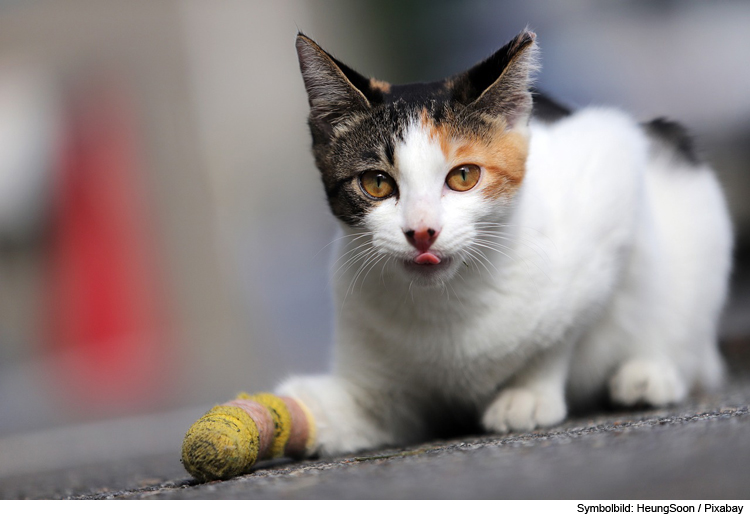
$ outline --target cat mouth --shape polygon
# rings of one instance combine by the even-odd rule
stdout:
[[[413,259],[413,262],[418,265],[427,266],[431,266],[440,264],[442,259],[437,255],[433,253],[429,252],[424,252],[419,255]]]
[[[410,270],[413,270],[421,274],[425,274],[430,275],[450,266],[450,258],[446,256],[437,254],[430,251],[426,251],[409,260],[404,261],[405,267]]]

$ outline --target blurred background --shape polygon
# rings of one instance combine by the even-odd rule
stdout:
[[[686,123],[721,176],[736,225],[737,259],[733,301],[722,326],[723,338],[747,337],[750,319],[746,280],[750,239],[750,5],[747,1],[553,1],[321,0],[0,0],[0,477],[110,457],[177,450],[186,427],[211,405],[229,399],[238,391],[269,390],[288,373],[325,371],[334,315],[328,289],[328,243],[336,233],[309,150],[306,95],[298,70],[293,38],[299,28],[359,72],[397,83],[431,80],[457,73],[489,55],[527,25],[538,33],[543,66],[536,85],[571,106],[614,105],[645,119],[666,115]]]

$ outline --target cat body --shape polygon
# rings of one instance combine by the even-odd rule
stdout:
[[[302,34],[296,43],[310,101],[313,148],[332,211],[343,224],[333,267],[337,315],[333,372],[323,376],[292,377],[277,392],[299,398],[314,416],[319,438],[312,450],[326,455],[412,442],[480,427],[488,431],[530,430],[562,422],[570,405],[585,406],[604,397],[619,405],[666,405],[683,400],[691,389],[716,387],[723,373],[716,345],[716,324],[725,296],[731,249],[731,229],[721,191],[710,168],[695,159],[680,125],[661,120],[641,125],[618,110],[591,108],[571,113],[540,96],[534,102],[528,85],[535,65],[535,35],[525,31],[487,60],[467,72],[438,83],[397,87],[363,77],[334,59]]]

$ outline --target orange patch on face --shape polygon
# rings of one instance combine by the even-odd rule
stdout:
[[[371,89],[385,93],[390,93],[391,86],[388,82],[382,81],[372,78],[371,77],[369,85]]]
[[[518,189],[525,175],[526,160],[528,155],[528,138],[525,134],[512,130],[507,130],[507,123],[500,117],[494,124],[495,134],[489,137],[485,135],[473,138],[464,136],[448,123],[435,124],[425,107],[420,114],[420,124],[432,141],[437,141],[444,156],[452,168],[466,164],[477,165],[483,168],[485,175],[479,185],[481,192],[490,199],[496,199],[513,196]]]
[[[479,139],[473,141],[465,140],[460,140],[454,144],[452,155],[446,157],[453,167],[464,164],[477,164],[485,170],[485,176],[480,183],[480,190],[488,198],[497,199],[514,195],[521,183],[525,175],[525,168],[528,151],[528,139],[525,135],[515,131],[499,132],[489,140]]]

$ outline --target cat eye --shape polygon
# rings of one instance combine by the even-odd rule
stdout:
[[[370,197],[376,199],[384,199],[389,197],[395,193],[396,189],[396,183],[392,177],[382,172],[376,171],[367,171],[359,176],[359,181],[361,189]]]
[[[478,183],[481,172],[481,169],[476,165],[468,164],[470,165],[463,165],[455,168],[450,171],[446,178],[446,183],[449,188],[455,191],[463,192],[471,189]]]

